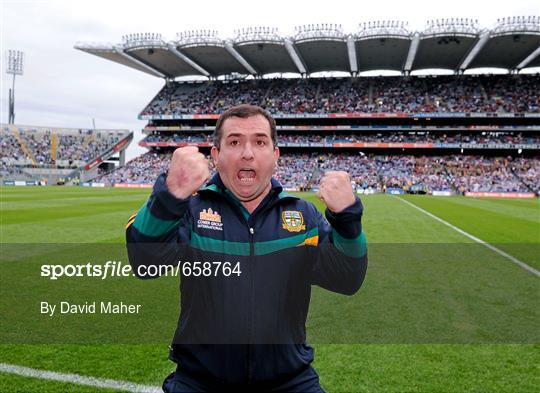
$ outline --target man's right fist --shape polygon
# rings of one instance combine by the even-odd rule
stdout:
[[[205,183],[210,176],[209,163],[203,154],[199,152],[198,148],[194,146],[188,146],[176,149],[173,154],[166,182],[169,192],[177,198],[186,199],[199,189],[199,187]]]

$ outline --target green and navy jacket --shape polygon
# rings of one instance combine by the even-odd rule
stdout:
[[[285,193],[277,180],[272,179],[271,191],[251,214],[225,186],[217,174],[194,195],[184,200],[175,198],[166,188],[166,175],[162,174],[157,180],[149,200],[128,223],[126,235],[129,259],[134,271],[141,265],[174,265],[181,261],[230,262],[231,268],[238,263],[240,274],[225,275],[221,270],[209,277],[181,276],[180,315],[172,346],[171,357],[185,372],[222,382],[243,384],[279,379],[308,367],[313,359],[313,350],[306,343],[305,324],[308,312],[312,284],[347,296],[356,293],[364,280],[367,267],[367,248],[361,222],[363,207],[358,197],[352,206],[337,214],[326,209],[326,220],[312,203]]]

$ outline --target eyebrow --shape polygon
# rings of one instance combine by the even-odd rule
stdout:
[[[226,138],[236,137],[240,137],[245,136],[245,134],[239,133],[230,133]],[[264,137],[269,138],[269,135],[265,134],[267,133],[254,133],[255,137]]]

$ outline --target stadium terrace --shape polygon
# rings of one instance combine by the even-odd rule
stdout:
[[[0,177],[5,185],[68,184],[74,185],[88,178],[91,174],[90,170],[106,160],[116,159],[122,166],[125,162],[125,150],[133,138],[133,133],[127,130],[107,129],[83,129],[0,124]]]
[[[124,131],[67,130],[61,132],[45,127],[4,126],[2,137],[2,178],[5,185],[24,180],[33,185],[47,175],[50,184],[75,179],[88,186],[150,187],[159,173],[167,170],[172,152],[177,147],[194,145],[207,155],[212,145],[211,137],[218,115],[232,105],[247,103],[262,106],[276,118],[281,156],[276,176],[288,191],[316,191],[319,178],[328,170],[348,170],[358,193],[412,193],[534,197],[540,190],[540,76],[518,72],[524,68],[540,66],[540,17],[501,18],[492,29],[484,29],[470,19],[450,19],[429,21],[422,32],[409,31],[406,23],[395,21],[361,23],[357,32],[347,33],[337,24],[298,26],[293,37],[283,37],[276,28],[251,28],[238,30],[232,39],[221,39],[215,31],[193,31],[180,33],[174,41],[165,42],[159,34],[134,34],[125,36],[121,44],[77,44],[76,48],[164,79],[164,86],[141,110],[137,117],[149,121],[143,130],[145,137],[139,144],[150,152],[124,164],[124,151],[134,135]],[[463,72],[479,67],[499,67],[511,71],[505,75],[468,75]],[[413,70],[443,68],[455,71],[453,75],[410,75]],[[367,77],[359,73],[370,70],[392,70],[401,72],[401,76]],[[345,71],[349,77],[313,77],[319,71]],[[70,173],[68,178],[51,178],[50,172],[61,169]],[[282,73],[294,73],[296,78],[276,77]]]

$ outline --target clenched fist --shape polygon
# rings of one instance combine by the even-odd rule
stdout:
[[[322,202],[326,205],[329,210],[335,213],[339,213],[355,203],[355,197],[352,188],[349,175],[344,171],[328,171],[321,179],[317,195]]]
[[[205,183],[210,176],[209,163],[203,154],[199,152],[198,148],[194,146],[188,146],[176,149],[173,154],[166,182],[169,192],[177,198],[186,199],[199,189],[200,186]]]

